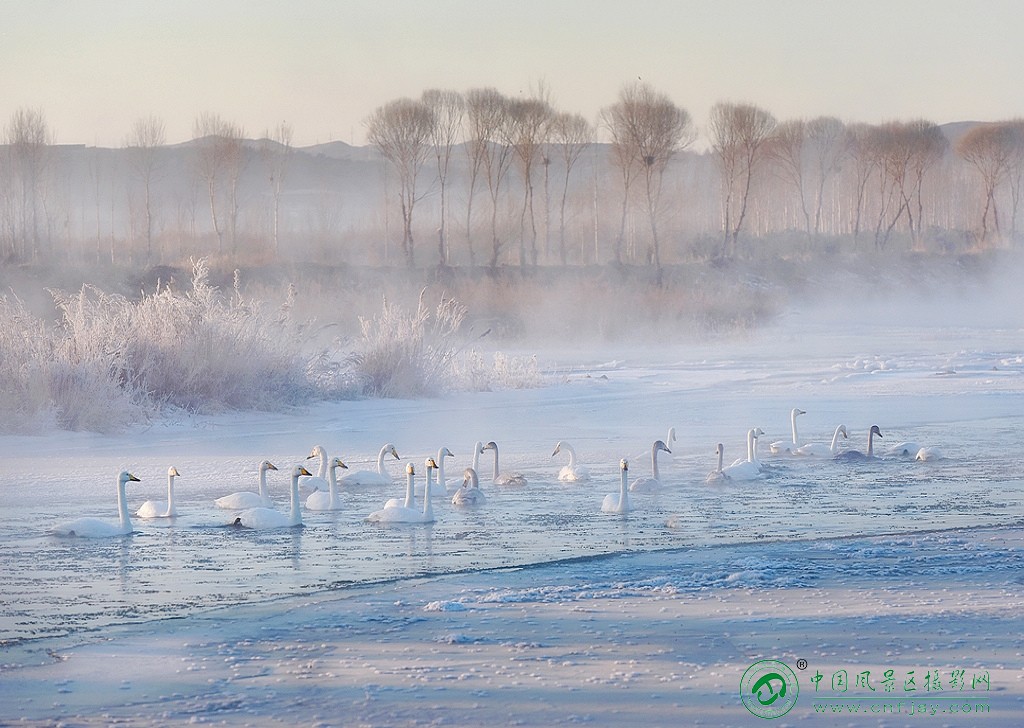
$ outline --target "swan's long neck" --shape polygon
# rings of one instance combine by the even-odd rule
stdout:
[[[415,492],[414,473],[411,471],[407,471],[407,486],[404,507],[412,509],[415,508]]]
[[[747,442],[748,462],[755,462],[755,449],[756,435],[753,429],[748,431]]]
[[[497,481],[499,474],[499,454],[497,446],[493,447],[494,453],[494,459],[493,476],[493,480]]]
[[[431,468],[428,468],[424,494],[423,521],[428,521],[433,520],[433,515],[431,491],[431,476],[430,474]]]
[[[791,420],[792,442],[793,445],[798,445],[797,418],[799,411],[795,409],[791,413]]]
[[[132,525],[127,504],[126,489],[126,484],[119,479],[117,483],[118,503],[118,510],[120,526],[123,531],[127,533],[132,530]]]
[[[337,484],[336,467],[333,466],[328,469],[329,496],[332,507],[336,506],[338,501],[338,491]]]
[[[620,490],[619,505],[619,512],[624,512],[629,509],[628,490],[628,468],[621,468]]]
[[[260,467],[259,472],[259,495],[263,498],[268,498],[267,485],[267,469],[263,467]]]
[[[875,433],[874,429],[870,429],[869,434],[867,452],[867,457],[873,457],[873,438]]]
[[[568,444],[564,444],[563,447],[568,453],[569,457],[568,467],[574,469],[577,464],[577,455],[575,450],[573,446]]]
[[[836,428],[833,436],[830,447],[830,451],[834,453],[837,449],[838,443],[838,439],[843,429],[842,424]]]
[[[328,456],[326,452],[323,448],[320,448],[319,453],[319,459],[320,457],[317,476],[321,478],[326,478],[328,474]]]
[[[472,466],[474,470],[479,471],[479,463],[481,452],[482,446],[482,442],[477,442],[474,449],[473,457],[472,462]]]
[[[166,515],[170,516],[174,511],[174,480],[175,476],[171,474],[168,474],[167,503]]]
[[[720,447],[717,448],[718,454],[718,462],[717,473],[723,473],[724,455],[724,448]]]
[[[386,474],[384,462],[388,449],[386,446],[382,447],[379,453],[377,461],[377,471],[380,475],[384,476],[388,475]]]
[[[653,478],[660,481],[660,475],[658,465],[658,449],[656,445],[653,445],[651,453]]]
[[[290,521],[293,526],[299,525],[302,523],[300,507],[299,492],[299,475],[294,472],[291,478],[290,499]]]
[[[442,489],[446,489],[446,479],[444,466],[445,448],[441,448],[438,452],[436,461],[437,465],[437,483]]]

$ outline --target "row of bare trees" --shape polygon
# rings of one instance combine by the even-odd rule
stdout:
[[[489,87],[464,92],[436,89],[384,104],[366,119],[368,138],[382,162],[370,172],[348,160],[332,162],[335,178],[358,173],[360,188],[377,189],[385,204],[373,213],[363,198],[345,230],[335,219],[345,200],[319,193],[326,242],[351,261],[345,237],[388,238],[389,209],[400,214],[402,259],[411,267],[432,244],[417,243],[427,229],[436,229],[435,265],[498,265],[583,262],[647,263],[660,272],[667,248],[675,259],[687,254],[728,258],[753,254],[753,245],[773,236],[797,237],[804,249],[870,238],[876,251],[885,251],[896,236],[910,249],[925,249],[939,232],[963,236],[972,246],[987,247],[1015,240],[1024,162],[1024,120],[976,124],[952,135],[928,120],[850,125],[831,117],[777,121],[770,112],[749,104],[719,103],[713,107],[704,129],[708,151],[692,151],[698,130],[689,113],[646,83],[626,85],[593,124],[579,114],[557,111],[543,86],[526,97],[510,98]],[[297,208],[311,209],[310,179],[289,180],[296,157],[291,126],[283,124],[251,142],[242,127],[213,114],[201,114],[193,125],[193,141],[180,153],[167,146],[163,121],[153,116],[140,118],[125,135],[122,180],[102,195],[98,161],[92,170],[96,251],[100,255],[100,218],[107,215],[112,261],[119,237],[133,260],[151,263],[164,259],[169,216],[178,219],[178,235],[198,245],[204,237],[214,246],[198,252],[235,259],[249,252],[256,236],[275,256],[284,257],[298,249]],[[41,110],[21,109],[4,128],[0,156],[0,246],[7,259],[31,260],[53,254],[56,241],[71,241],[85,229],[81,189],[61,189],[55,180],[74,176],[56,167],[54,136]],[[436,200],[436,211],[422,215],[422,202]],[[123,184],[126,202],[117,203],[117,185]],[[257,236],[253,220],[258,213],[264,227]]]

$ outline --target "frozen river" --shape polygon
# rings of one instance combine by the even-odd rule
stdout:
[[[456,394],[420,401],[362,401],[319,404],[303,412],[214,416],[163,423],[116,436],[73,433],[2,437],[0,481],[0,645],[29,648],[34,640],[96,630],[109,625],[185,615],[209,608],[347,588],[354,583],[400,580],[414,575],[471,571],[621,552],[707,547],[709,553],[735,544],[923,532],[957,527],[1014,525],[1024,521],[1024,333],[1021,329],[899,325],[837,334],[830,325],[802,331],[789,324],[739,340],[690,345],[669,343],[647,350],[538,354],[551,383],[540,389]],[[257,462],[267,457],[282,470],[269,476],[278,507],[287,507],[287,471],[320,443],[355,469],[371,466],[384,442],[394,442],[403,460],[389,462],[395,485],[344,490],[341,512],[303,512],[305,527],[260,533],[223,526],[232,515],[212,507],[214,497],[255,487]],[[449,481],[459,477],[477,441],[498,441],[503,469],[520,471],[530,482],[525,488],[502,489],[481,478],[490,500],[477,510],[455,509],[446,498],[434,498],[437,521],[429,526],[379,527],[364,519],[386,499],[403,494],[402,468],[411,460],[421,473],[424,459],[446,445],[456,454],[446,464]],[[134,535],[102,541],[51,536],[53,525],[83,515],[116,519],[114,479],[126,467],[143,481],[128,486],[131,511],[147,499],[165,499],[167,466],[181,471],[176,484],[179,518],[170,521],[134,519]],[[796,406],[807,411],[798,421],[801,440],[828,441],[839,423],[850,429],[846,447],[865,449],[868,429],[877,423],[885,439],[875,441],[880,458],[861,463],[770,456],[767,443],[790,438],[789,411]],[[618,490],[618,458],[629,457],[632,478],[650,473],[650,446],[673,426],[679,434],[671,455],[661,455],[662,491],[632,496],[634,512],[624,517],[601,513],[603,495]],[[724,442],[726,464],[745,454],[745,432],[753,426],[765,429],[759,453],[767,472],[758,481],[708,486],[704,477],[716,466],[715,445]],[[550,456],[557,440],[572,442],[592,478],[569,485],[556,480],[563,458]],[[927,462],[884,456],[885,447],[903,439],[942,449],[943,459]],[[481,457],[482,476],[491,473],[490,452]]]

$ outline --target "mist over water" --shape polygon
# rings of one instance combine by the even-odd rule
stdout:
[[[645,334],[566,344],[503,335],[499,344],[515,354],[536,355],[544,386],[483,392],[451,392],[415,399],[326,401],[284,411],[175,416],[109,435],[57,431],[0,437],[5,466],[0,474],[0,544],[2,548],[0,640],[9,645],[125,622],[197,613],[210,608],[433,573],[515,566],[637,550],[712,549],[726,544],[831,539],[867,534],[916,534],[937,529],[1018,524],[1024,519],[1024,460],[1017,435],[1024,424],[1024,325],[1015,298],[1015,271],[1005,267],[957,288],[948,272],[936,273],[916,290],[883,272],[894,283],[840,284],[822,273],[826,289],[793,291],[776,319],[727,334],[650,326],[625,310],[615,326]],[[212,507],[214,497],[256,486],[256,463],[267,457],[285,471],[320,443],[355,469],[372,467],[381,444],[395,442],[403,461],[388,461],[394,486],[344,490],[342,512],[304,512],[304,528],[254,533],[223,527],[232,515]],[[417,465],[445,445],[457,456],[446,463],[448,481],[459,480],[476,441],[498,441],[502,469],[520,471],[530,482],[524,489],[504,489],[490,484],[491,453],[481,456],[481,482],[490,500],[478,510],[456,510],[443,495],[435,498],[436,524],[380,528],[363,520],[389,497],[402,495],[404,463]],[[167,523],[135,519],[133,536],[108,540],[60,539],[47,533],[55,524],[86,514],[114,520],[114,475],[125,467],[143,479],[128,490],[131,510],[148,498],[164,498],[166,466],[175,464],[180,517]],[[790,438],[789,410],[797,406],[808,412],[798,419],[800,440],[829,441],[837,424],[848,426],[847,448],[865,449],[870,425],[879,424],[878,459],[860,463],[769,456],[767,443]],[[650,474],[650,446],[675,426],[679,439],[659,461],[664,488],[656,495],[634,494],[629,516],[610,516],[599,511],[603,495],[618,490],[618,460],[629,458],[631,477]],[[755,482],[708,485],[703,478],[716,466],[715,445],[724,443],[726,464],[745,455],[746,431],[754,426],[765,429],[758,452],[767,472]],[[593,477],[576,485],[556,481],[563,459],[549,456],[557,440],[572,442]],[[943,460],[924,462],[884,455],[886,447],[904,439],[942,449]],[[558,296],[522,308],[539,316],[524,329],[579,312]],[[278,472],[270,480],[277,507],[287,507],[287,478]]]

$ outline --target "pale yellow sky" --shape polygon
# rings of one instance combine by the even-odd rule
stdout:
[[[259,0],[0,0],[0,125],[19,107],[42,108],[58,142],[120,146],[134,119],[153,114],[165,120],[169,143],[188,140],[197,114],[210,111],[240,125],[254,138],[284,120],[293,126],[297,146],[338,139],[364,144],[364,119],[380,104],[434,87],[462,90],[488,84],[509,95],[526,94],[543,79],[557,107],[595,119],[600,109],[613,102],[622,85],[641,77],[689,111],[701,127],[713,103],[724,100],[757,103],[781,119],[831,114],[851,123],[922,117],[938,123],[962,120],[993,120],[1023,115],[1024,4],[1016,0],[653,0],[294,0],[288,3]]]

